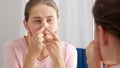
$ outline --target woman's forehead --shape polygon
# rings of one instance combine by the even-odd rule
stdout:
[[[31,15],[34,17],[44,17],[42,16],[48,17],[52,17],[56,15],[56,13],[55,9],[49,6],[45,5],[41,4],[43,5],[37,5],[32,8],[30,14]]]

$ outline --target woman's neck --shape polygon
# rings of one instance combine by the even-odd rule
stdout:
[[[113,54],[113,59],[114,57],[115,64],[120,64],[120,40],[116,39],[117,38],[112,37],[111,46]]]
[[[120,64],[120,42],[119,44],[115,46],[116,59],[116,63],[119,64]]]

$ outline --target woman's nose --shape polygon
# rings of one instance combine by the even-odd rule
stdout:
[[[49,33],[46,28],[43,32],[44,35],[50,34]]]
[[[43,22],[43,26],[47,28],[48,27],[48,23],[47,22]]]

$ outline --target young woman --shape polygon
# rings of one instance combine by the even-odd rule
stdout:
[[[76,68],[77,64],[77,52],[75,48],[71,45],[67,43],[60,40],[58,34],[57,36],[57,31],[59,27],[60,23],[58,12],[58,9],[54,1],[52,0],[30,0],[26,5],[25,10],[25,14],[24,12],[25,17],[24,21],[24,25],[28,33],[28,35],[14,40],[9,41],[5,46],[4,49],[4,68]]]
[[[96,0],[93,10],[93,13],[96,27],[95,28],[95,36],[94,41],[91,42],[87,49],[86,54],[87,52],[87,57],[88,67],[91,68],[103,68],[103,63],[105,67],[106,68],[120,68],[120,0]]]

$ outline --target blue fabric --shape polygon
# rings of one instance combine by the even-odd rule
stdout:
[[[86,53],[85,49],[80,48],[75,48],[77,49],[77,53],[78,57],[77,60],[78,58],[77,63],[77,68],[88,68],[86,61]]]

